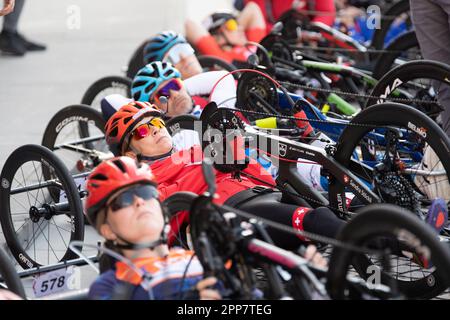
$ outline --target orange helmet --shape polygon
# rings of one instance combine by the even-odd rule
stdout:
[[[105,126],[106,140],[109,145],[116,145],[120,150],[126,138],[131,132],[136,124],[140,122],[143,118],[151,116],[162,117],[163,115],[158,107],[147,102],[134,101],[122,107],[110,117]]]
[[[85,205],[85,212],[90,223],[95,226],[97,215],[100,209],[104,207],[110,197],[119,190],[134,184],[150,184],[156,186],[156,182],[149,166],[144,163],[137,163],[134,159],[123,156],[107,160],[98,165],[89,176],[86,183],[88,194]]]

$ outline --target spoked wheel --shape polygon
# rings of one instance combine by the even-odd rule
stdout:
[[[7,289],[13,292],[22,298],[26,299],[24,288],[14,266],[11,262],[10,259],[4,250],[0,248],[0,275],[4,281]]]
[[[83,97],[80,104],[88,105],[93,107],[100,112],[101,109],[101,100],[105,97],[112,94],[120,94],[125,97],[130,97],[132,80],[128,77],[114,76],[110,76],[99,79],[95,82],[88,88]]]
[[[42,145],[53,151],[63,162],[73,175],[89,172],[104,159],[112,156],[104,137],[104,131],[105,121],[100,113],[89,106],[83,105],[74,105],[63,108],[49,122],[43,136]]]
[[[373,71],[373,77],[376,79],[380,79],[392,69],[397,66],[401,65],[409,61],[416,60],[421,60],[422,58],[420,47],[416,36],[415,31],[410,31],[403,34],[394,40],[385,50],[379,57],[376,61]]]
[[[359,125],[347,127],[342,134],[334,157],[341,164],[356,173],[379,198],[381,202],[394,204],[408,210],[417,221],[424,220],[432,203],[438,198],[442,198],[448,203],[450,197],[448,179],[450,175],[450,140],[442,130],[431,119],[412,107],[390,103],[373,106],[363,111],[354,118],[351,123]],[[408,278],[407,285],[409,294],[418,298],[434,296],[440,292],[442,288],[436,289],[439,284],[437,280],[427,285],[428,275],[433,272],[423,267],[419,273],[415,272],[417,265],[411,265],[408,260],[396,262],[399,266],[404,264],[408,266],[405,272],[399,270],[396,279]],[[370,203],[363,194],[358,194],[358,188],[353,187],[351,181],[344,183],[331,179],[329,186],[329,195],[331,206],[342,210],[342,203],[345,203],[345,192],[352,192],[363,207]],[[390,218],[383,219],[380,215],[380,221],[387,222]],[[352,208],[358,212],[358,204]],[[443,236],[447,237],[447,233],[444,228]],[[356,215],[350,214],[351,219]],[[430,159],[431,151],[434,155]]]
[[[378,50],[383,49],[385,43],[385,39],[391,28],[394,24],[398,24],[405,23],[408,28],[412,27],[411,26],[411,18],[410,5],[408,0],[401,0],[396,2],[390,7],[381,15],[382,19],[380,27],[376,29],[372,40],[371,47]]]
[[[276,86],[271,80],[259,74],[253,73],[244,73],[240,78],[237,89],[237,100],[236,105],[239,109],[251,111],[264,112],[274,114],[279,114],[280,112],[278,108],[278,95]],[[262,118],[249,113],[246,117],[249,121],[253,121]]]
[[[179,192],[174,194],[168,198],[163,202],[163,205],[171,223],[172,229],[171,236],[169,236],[169,246],[180,246],[188,250],[190,246],[188,241],[187,230],[188,225],[184,219],[182,219],[183,215],[189,214],[192,202],[198,197],[196,194],[189,192]]]
[[[78,190],[72,177],[62,162],[57,156],[45,147],[34,145],[25,145],[15,150],[7,159],[1,174],[0,205],[0,218],[2,229],[9,247],[17,262],[24,268],[30,268],[75,258],[78,256],[67,248],[70,242],[76,240],[82,241],[84,237],[83,211]]]
[[[343,132],[339,140],[334,158],[343,166],[349,168],[361,178],[366,181],[367,186],[378,195],[382,202],[396,204],[409,210],[421,217],[425,216],[432,202],[438,198],[442,198],[448,203],[450,199],[450,186],[448,180],[450,176],[450,139],[431,119],[416,109],[405,105],[390,103],[384,103],[365,109],[354,118]],[[329,198],[334,207],[338,208],[340,204],[345,203],[342,198],[346,191],[352,190],[358,194],[358,188],[352,188],[351,180],[347,184],[332,180],[329,189]],[[361,194],[356,196],[361,204],[370,204],[365,196]]]
[[[448,271],[450,267],[450,252],[446,246],[438,240],[435,232],[416,217],[398,207],[384,204],[368,206],[346,225],[338,236],[338,240],[356,247],[371,249],[378,252],[364,254],[339,247],[334,248],[329,262],[328,279],[327,286],[332,297],[336,299],[349,299],[348,292],[348,285],[346,278],[349,273],[355,274],[351,267],[352,263],[359,275],[365,280],[368,285],[389,287],[391,292],[385,293],[378,292],[377,298],[386,299],[396,298],[413,299],[426,299],[434,297],[446,289],[450,284],[450,279]],[[420,263],[413,262],[412,256],[420,257],[429,264],[428,268],[423,267]]]
[[[381,78],[370,94],[373,98],[368,99],[366,103],[366,107],[370,106],[376,103],[389,102],[401,102],[412,106],[428,115],[434,119],[436,119],[440,112],[445,109],[450,100],[450,66],[436,61],[420,60],[408,62],[395,68]]]

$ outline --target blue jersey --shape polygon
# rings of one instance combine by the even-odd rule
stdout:
[[[95,282],[90,286],[89,299],[96,299],[107,300],[112,299],[120,286],[127,284],[131,284],[130,299],[135,300],[147,300],[152,299],[161,300],[168,299],[173,300],[180,299],[192,299],[193,289],[197,283],[203,278],[203,270],[199,261],[196,257],[192,258],[192,252],[181,249],[171,249],[169,255],[163,258],[157,257],[145,258],[132,260],[136,267],[146,272],[147,276],[147,281],[143,281],[143,278],[125,264],[121,262],[116,263],[116,268],[108,271],[99,276]]]

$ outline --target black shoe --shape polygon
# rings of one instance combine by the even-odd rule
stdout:
[[[27,51],[42,51],[46,50],[46,46],[42,44],[40,44],[29,41],[20,34],[18,33],[17,32],[16,36],[24,45]]]
[[[16,56],[23,56],[26,52],[27,50],[23,42],[17,37],[15,33],[7,31],[2,31],[0,34],[0,49],[2,53],[11,55]]]

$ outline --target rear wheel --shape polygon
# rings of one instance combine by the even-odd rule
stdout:
[[[450,202],[450,187],[448,183],[450,175],[450,139],[434,121],[419,111],[409,106],[391,103],[383,103],[364,110],[354,118],[340,136],[334,157],[341,165],[348,168],[366,183],[369,188],[378,195],[382,202],[399,205],[415,213],[424,218],[432,202],[439,197]],[[353,192],[361,203],[365,205],[370,204],[363,194],[358,195],[358,190],[352,187],[351,181],[345,183],[333,178],[329,184],[329,196],[330,202],[334,208],[342,209],[342,205],[345,201],[345,192]],[[426,156],[431,154],[434,154],[432,162]]]
[[[416,35],[414,31],[410,31],[396,38],[386,49],[386,52],[383,52],[379,57],[376,62],[373,73],[373,77],[376,79],[380,79],[392,69],[397,66],[402,64],[408,61],[414,60],[418,60],[422,59],[420,48]]]
[[[25,145],[15,150],[6,161],[1,174],[0,203],[0,219],[2,228],[7,244],[18,263],[24,268],[30,268],[75,258],[78,256],[67,248],[70,242],[76,240],[82,241],[84,237],[84,225],[82,206],[78,190],[71,175],[58,157],[47,148],[36,145]]]
[[[88,88],[83,97],[80,104],[89,105],[96,109],[96,110],[101,111],[101,100],[105,97],[112,94],[119,94],[125,97],[130,97],[131,93],[131,87],[132,81],[130,78],[118,76],[110,76],[99,79],[95,82]]]

